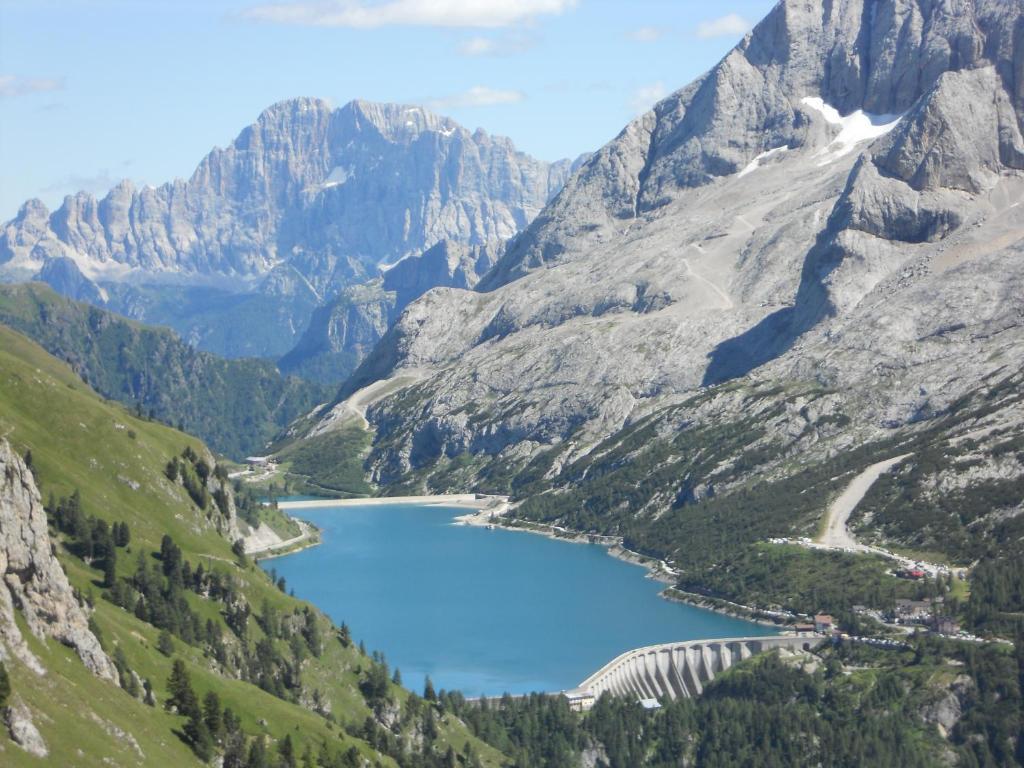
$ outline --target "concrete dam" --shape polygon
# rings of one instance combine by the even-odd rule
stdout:
[[[581,683],[579,687],[565,694],[576,709],[588,709],[603,692],[641,700],[698,696],[715,677],[739,662],[759,653],[777,649],[790,652],[810,649],[820,641],[819,637],[806,634],[689,641],[650,646],[631,650],[614,659]]]

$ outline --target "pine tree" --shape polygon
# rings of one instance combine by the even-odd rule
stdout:
[[[281,764],[287,768],[297,768],[296,758],[293,745],[290,734],[286,734],[285,738],[279,743],[278,748]]]
[[[215,691],[208,691],[204,697],[203,702],[203,719],[211,736],[215,741],[219,741],[223,734],[224,728],[223,714],[219,697]]]
[[[120,644],[115,649],[113,655],[113,662],[119,676],[121,687],[127,690],[127,680],[132,678],[131,677],[127,661],[122,647]]]
[[[104,560],[104,575],[103,586],[108,589],[113,587],[117,581],[116,570],[116,551],[111,549],[107,554]]]
[[[323,648],[322,638],[318,621],[315,613],[307,607],[304,613],[305,624],[303,630],[303,635],[309,648],[311,653],[317,658],[322,654]]]
[[[4,663],[0,660],[0,708],[5,707],[12,691],[10,680]]]
[[[223,711],[222,720],[224,731],[229,734],[235,733],[241,731],[241,723],[240,719],[230,707],[225,707]]]
[[[438,731],[433,708],[427,708],[424,716],[423,727],[423,734],[426,744],[432,744],[438,737]]]
[[[175,650],[174,642],[170,632],[166,629],[162,629],[158,637],[157,648],[162,654],[169,657],[174,654]]]
[[[262,735],[257,735],[253,740],[251,745],[246,763],[247,768],[268,768],[269,764],[264,741]]]
[[[214,747],[213,740],[201,713],[196,706],[196,710],[190,713],[188,722],[183,729],[186,738],[197,756],[205,762],[213,756]]]
[[[168,688],[170,695],[165,705],[165,709],[177,708],[178,713],[191,718],[196,715],[202,716],[196,695],[191,685],[191,681],[184,663],[181,659],[175,659],[172,666],[172,671],[168,681]]]
[[[433,702],[437,700],[437,696],[431,679],[428,675],[425,680],[423,699]]]

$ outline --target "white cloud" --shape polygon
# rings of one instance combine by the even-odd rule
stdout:
[[[477,36],[465,39],[458,44],[457,50],[461,55],[471,57],[494,56],[505,56],[523,53],[536,45],[536,39],[525,35],[507,35],[500,37]]]
[[[48,197],[69,195],[81,191],[87,192],[96,195],[103,195],[116,185],[121,180],[111,175],[107,169],[103,169],[92,175],[84,175],[74,174],[66,176],[42,188],[40,192]]]
[[[64,89],[64,80],[60,78],[28,78],[11,75],[0,75],[0,98],[10,98],[27,94],[60,91]]]
[[[634,114],[640,114],[645,112],[669,93],[662,82],[657,82],[642,86],[633,91],[629,100],[629,107]]]
[[[702,22],[698,25],[696,32],[697,36],[703,39],[727,36],[741,36],[751,29],[753,25],[737,13],[731,13],[715,19]]]
[[[652,26],[644,26],[630,31],[626,34],[628,39],[635,42],[646,43],[654,42],[662,38],[666,32],[664,28]]]
[[[495,89],[484,86],[474,86],[463,92],[446,97],[427,101],[429,108],[436,110],[444,110],[456,108],[479,107],[516,103],[523,101],[526,97],[523,92],[516,90],[509,90]]]
[[[323,0],[311,2],[293,2],[258,5],[242,12],[243,18],[271,23],[328,27],[372,28],[396,25],[413,26],[499,28],[531,21],[539,16],[560,14],[575,7],[579,0],[385,0],[381,2],[370,2],[366,0]]]
[[[493,54],[497,46],[496,41],[490,38],[482,37],[475,37],[463,41],[459,44],[458,49],[459,53],[466,56],[484,56]]]

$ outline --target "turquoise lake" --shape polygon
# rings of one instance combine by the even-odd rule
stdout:
[[[678,640],[772,634],[772,629],[659,598],[662,585],[645,577],[645,569],[614,559],[602,547],[562,542],[527,533],[455,525],[451,519],[466,510],[424,505],[394,504],[294,510],[294,514],[317,525],[323,531],[322,545],[261,563],[266,570],[275,569],[295,594],[316,604],[338,624],[347,622],[355,639],[365,641],[368,650],[382,650],[392,668],[400,668],[405,686],[420,690],[428,674],[438,689],[460,690],[468,696],[570,689],[617,655],[634,647]]]

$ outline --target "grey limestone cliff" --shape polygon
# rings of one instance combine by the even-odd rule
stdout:
[[[10,654],[41,675],[45,670],[29,649],[15,618],[15,612],[19,612],[31,633],[40,639],[53,638],[74,649],[85,665],[97,676],[116,682],[117,672],[88,625],[88,617],[76,599],[66,575],[56,557],[48,531],[46,517],[32,473],[6,440],[0,438],[0,576],[3,582],[0,586],[0,656]]]

